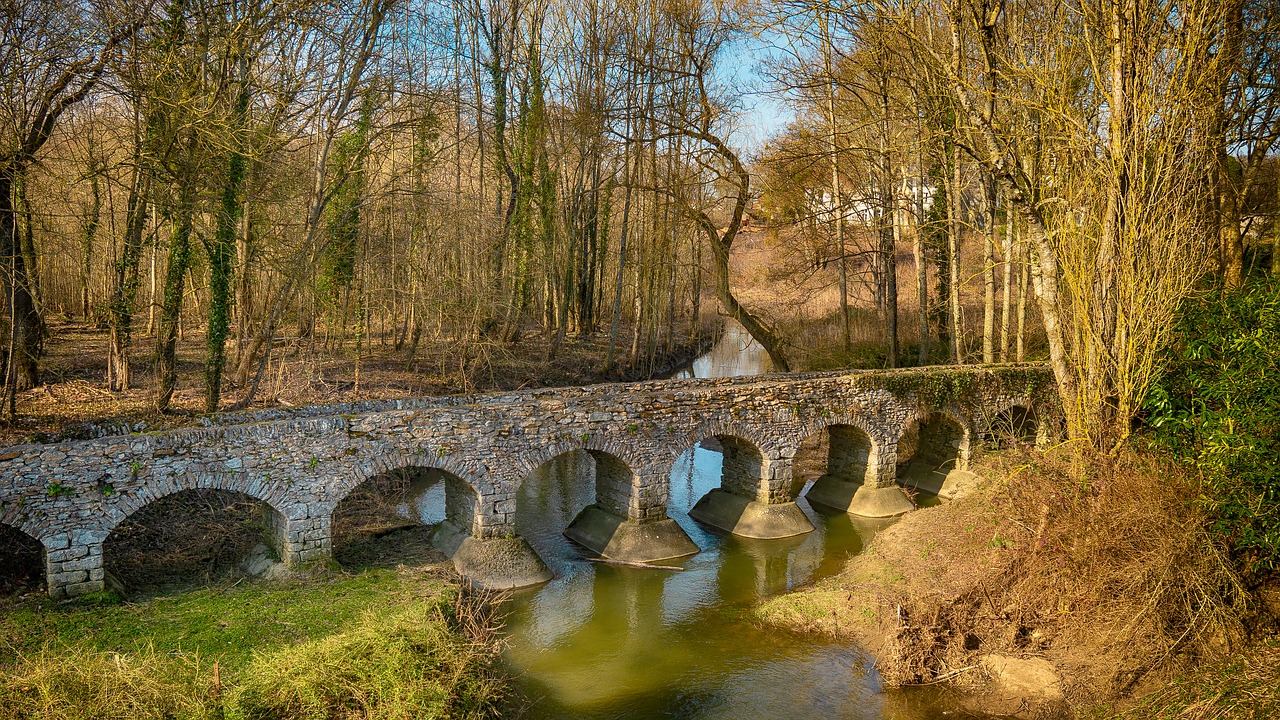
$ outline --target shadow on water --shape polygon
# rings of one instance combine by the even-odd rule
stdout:
[[[553,581],[513,597],[505,623],[509,641],[504,660],[519,678],[522,693],[531,703],[527,718],[615,718],[836,718],[922,720],[940,715],[940,691],[882,692],[870,657],[856,647],[764,628],[749,621],[749,609],[761,599],[831,575],[891,521],[817,512],[801,497],[797,503],[817,528],[812,533],[779,540],[749,540],[720,533],[689,518],[688,511],[704,494],[720,485],[722,454],[713,440],[687,450],[672,467],[669,514],[699,547],[700,553],[674,563],[681,571],[636,568],[594,563],[561,532],[595,496],[594,459],[586,453],[564,454],[526,478],[517,501],[517,527],[557,575]]]

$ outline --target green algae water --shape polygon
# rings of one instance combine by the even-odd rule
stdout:
[[[594,501],[594,459],[586,453],[568,453],[543,466],[525,482],[518,497],[517,528],[555,573],[554,581],[514,595],[505,623],[509,643],[504,658],[529,703],[525,717],[536,719],[696,718],[701,719],[843,718],[873,720],[922,720],[952,715],[940,690],[882,691],[870,656],[856,647],[761,627],[750,622],[749,611],[761,599],[834,574],[879,531],[893,522],[816,511],[801,496],[798,503],[817,529],[805,535],[779,540],[750,540],[721,534],[688,518],[687,512],[704,494],[719,486],[722,456],[713,441],[688,449],[672,467],[669,514],[700,547],[698,555],[666,563],[680,570],[635,568],[596,562],[561,534],[581,509]],[[696,363],[691,374],[699,377],[757,373],[767,369],[767,356],[738,328],[731,328],[713,350]]]

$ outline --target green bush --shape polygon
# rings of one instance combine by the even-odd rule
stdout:
[[[1204,481],[1200,501],[1206,505],[1213,520],[1213,532],[1221,538],[1248,577],[1259,579],[1280,570],[1280,283],[1272,279],[1255,281],[1235,292],[1218,291],[1184,309],[1167,355],[1168,371],[1152,388],[1145,405],[1146,423],[1154,429],[1158,441],[1199,470]]]

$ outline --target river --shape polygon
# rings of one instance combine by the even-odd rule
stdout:
[[[879,531],[893,522],[816,511],[801,497],[798,503],[817,529],[809,534],[781,540],[747,540],[714,532],[687,517],[687,511],[704,494],[719,485],[721,457],[713,442],[688,449],[672,467],[669,512],[702,551],[686,559],[666,562],[684,570],[639,569],[593,562],[561,533],[581,509],[594,501],[594,460],[584,453],[568,453],[543,466],[524,483],[518,501],[517,528],[555,573],[555,579],[535,589],[516,593],[507,609],[505,662],[530,704],[525,715],[532,719],[683,718],[713,719],[846,718],[864,720],[924,720],[950,714],[940,689],[882,690],[870,656],[856,647],[761,627],[750,622],[749,611],[759,600],[835,573]],[[719,377],[767,372],[769,358],[741,327],[732,323],[716,345],[676,377]]]

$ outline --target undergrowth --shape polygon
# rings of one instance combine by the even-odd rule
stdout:
[[[1208,527],[1206,509],[1195,501],[1199,494],[1196,480],[1165,457],[1127,452],[1116,458],[1063,452],[1025,455],[1021,464],[1007,469],[1012,476],[993,500],[994,509],[1008,517],[1013,561],[994,604],[1019,627],[1018,638],[1039,637],[1027,645],[1056,646],[1081,677],[1084,692],[1122,699],[1186,662],[1222,657],[1242,641],[1251,608],[1247,591]]]
[[[1212,530],[1252,584],[1260,584],[1280,570],[1280,281],[1256,280],[1237,292],[1216,292],[1184,310],[1166,358],[1170,369],[1152,389],[1145,404],[1146,423],[1154,429],[1155,439],[1200,474],[1205,491],[1199,497],[1210,517]]]
[[[1198,668],[1193,672],[1175,680],[1118,716],[1118,720],[1268,720],[1280,717],[1280,679],[1277,674],[1280,663],[1280,640],[1253,648],[1240,656]]]

